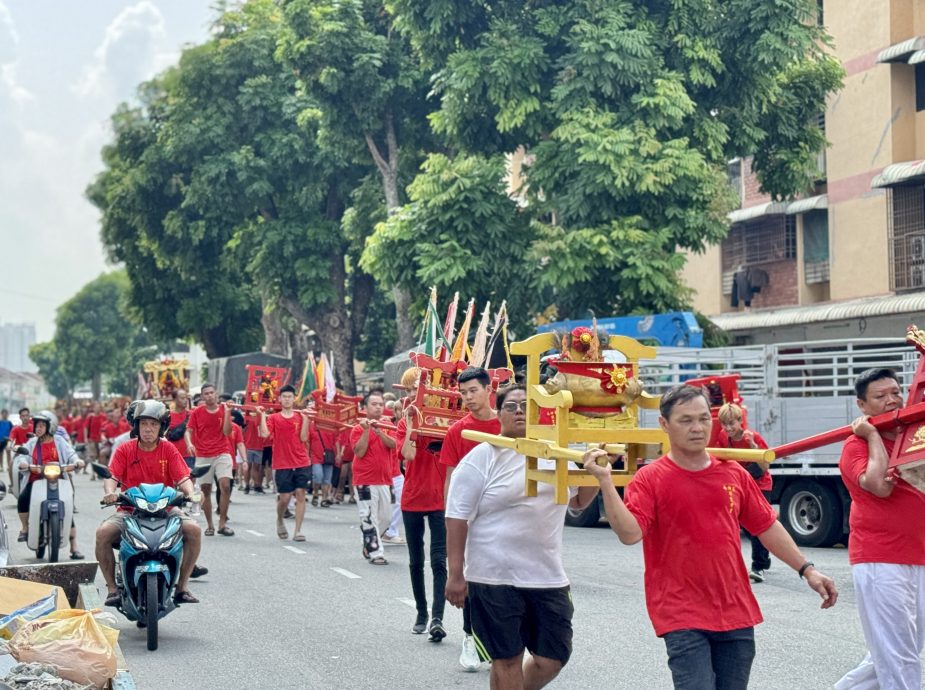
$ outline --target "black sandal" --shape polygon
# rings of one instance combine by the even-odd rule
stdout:
[[[177,591],[174,596],[174,602],[177,604],[189,604],[200,603],[198,599],[193,596],[189,591]]]
[[[104,603],[105,606],[110,606],[115,607],[119,605],[121,600],[121,597],[118,591],[116,592],[108,593]]]

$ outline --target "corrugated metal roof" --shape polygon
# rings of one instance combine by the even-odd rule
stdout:
[[[828,203],[827,194],[820,195],[794,201],[789,204],[786,211],[788,215],[803,213],[814,210],[823,210],[828,208]]]
[[[901,62],[905,62],[910,55],[920,50],[925,49],[925,37],[919,36],[908,39],[883,50],[878,54],[877,63]]]
[[[908,60],[908,64],[913,65],[923,62],[925,62],[925,50],[919,50],[911,55]]]
[[[768,202],[766,203],[730,212],[727,217],[731,223],[738,223],[756,219],[768,215],[780,215],[786,212],[788,205],[786,202]]]
[[[771,328],[817,322],[840,321],[863,317],[870,317],[917,312],[925,312],[925,291],[908,294],[868,298],[796,307],[776,308],[763,311],[742,312],[723,314],[709,317],[714,324],[723,330],[736,331]]]
[[[888,187],[914,181],[920,178],[925,179],[925,161],[908,161],[887,166],[881,173],[873,178],[871,182],[871,188],[877,188]]]

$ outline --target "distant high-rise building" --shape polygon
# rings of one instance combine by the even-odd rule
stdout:
[[[36,332],[34,323],[0,324],[0,367],[16,372],[36,372],[37,368],[29,357],[29,347],[36,342]]]

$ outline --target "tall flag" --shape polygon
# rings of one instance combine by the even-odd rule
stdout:
[[[488,337],[488,331],[490,316],[490,302],[487,302],[476,331],[470,359],[471,366],[481,367],[486,366],[484,362]]]
[[[311,351],[307,354],[301,382],[297,397],[298,400],[302,400],[312,392],[316,387],[316,374],[315,376],[316,365],[313,354]]]
[[[496,314],[495,317],[491,335],[486,350],[483,367],[489,368],[495,346],[502,335],[506,326],[507,317],[506,304],[505,300]],[[508,365],[510,365],[510,359],[508,355]],[[507,345],[505,341],[505,352]],[[506,341],[506,334],[503,339]]]
[[[323,352],[321,356],[325,364],[325,376],[323,385],[325,390],[325,397],[327,402],[332,402],[336,393],[336,381],[335,377],[333,352],[331,352],[330,358],[326,358]]]
[[[440,361],[446,361],[450,353],[448,349],[453,341],[455,330],[455,324],[457,316],[459,299],[459,291],[455,292],[452,302],[448,308],[443,330],[443,339],[445,344],[441,351]]]
[[[467,357],[468,351],[468,335],[474,313],[474,299],[470,299],[467,308],[464,320],[453,346],[452,352],[450,358],[451,361],[468,361]]]
[[[441,340],[439,329],[440,320],[437,311],[437,294],[436,287],[432,287],[426,310],[424,321],[423,346],[423,353],[431,357],[435,357]]]
[[[323,390],[325,378],[326,358],[323,352],[321,356],[317,361],[315,368],[315,390]]]

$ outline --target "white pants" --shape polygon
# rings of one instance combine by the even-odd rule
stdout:
[[[404,475],[399,474],[392,478],[395,500],[392,511],[389,528],[386,531],[386,535],[392,538],[400,536],[403,522],[401,507],[401,499],[404,481]]]
[[[380,538],[387,527],[391,516],[392,487],[385,485],[366,485],[354,487],[354,495],[357,502],[365,553],[371,559],[384,556],[384,550]]]
[[[852,566],[852,573],[864,637],[869,651],[858,667],[846,674],[835,686],[835,690],[921,690],[922,673],[920,656],[925,640],[925,567],[882,563],[863,563]]]

